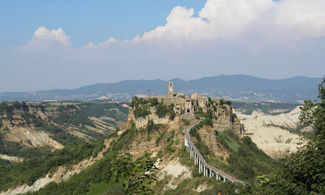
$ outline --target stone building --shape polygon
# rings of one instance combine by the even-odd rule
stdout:
[[[174,109],[176,113],[182,114],[189,113],[193,113],[199,109],[202,109],[203,111],[207,111],[208,100],[209,99],[199,94],[193,94],[190,96],[185,95],[184,93],[180,93],[174,94],[174,88],[173,90],[174,85],[173,82],[169,82],[168,85],[168,95],[166,96],[154,96],[146,97],[146,99],[153,98],[157,98],[160,102],[161,100],[164,102],[169,105],[170,104],[174,104]]]
[[[183,93],[174,94],[174,83],[169,81],[168,86],[168,96],[152,96],[146,97],[146,99],[153,98],[157,98],[159,102],[162,101],[168,105],[173,104],[174,106],[174,111],[179,114],[190,114],[194,115],[195,112],[201,110],[204,112],[208,112],[208,109],[213,110],[214,119],[213,122],[214,126],[220,130],[232,129],[241,132],[242,128],[239,120],[235,114],[234,114],[231,106],[225,103],[224,99],[210,99],[210,103],[208,98],[202,95],[197,93],[192,94],[189,96]],[[211,101],[213,101],[213,104],[218,106],[211,105]]]

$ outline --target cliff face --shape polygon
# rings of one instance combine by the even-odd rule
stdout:
[[[41,103],[43,104],[19,102],[9,103],[4,102],[0,104],[0,155],[27,157],[33,157],[34,154],[40,153],[40,150],[47,152],[57,149],[61,149],[67,144],[74,141],[91,141],[109,134],[126,121],[128,108],[121,104],[104,102],[77,102]]]
[[[229,130],[229,129],[234,131],[237,134],[241,134],[242,127],[241,126],[240,121],[237,116],[237,115],[233,113],[233,110],[231,106],[229,105],[227,105],[217,106],[214,112],[215,120],[213,120],[213,125],[217,130],[222,131]]]
[[[204,126],[206,127],[201,128],[198,132],[199,135],[201,140],[200,139],[201,143],[202,143],[208,147],[209,151],[211,151],[213,155],[222,158],[220,159],[224,159],[228,158],[229,154],[228,154],[227,150],[225,150],[217,140],[216,131],[216,129],[212,127]]]
[[[238,111],[238,115],[245,126],[245,132],[257,145],[261,149],[270,156],[274,158],[281,158],[297,151],[299,147],[301,147],[307,143],[306,139],[304,139],[301,135],[294,133],[299,127],[299,115],[301,111],[299,107],[297,107],[291,111],[287,113],[275,114],[277,115],[266,114],[260,111],[253,111],[251,115],[243,114]],[[308,131],[308,127],[300,131]]]
[[[213,110],[212,115],[212,119],[213,127],[205,126],[198,131],[201,138],[201,142],[206,145],[213,154],[222,158],[228,158],[228,153],[220,144],[217,140],[216,131],[222,132],[226,131],[230,131],[237,135],[241,138],[241,129],[242,127],[239,120],[237,116],[233,111],[231,105],[225,104],[221,104],[221,106],[219,102],[214,102],[204,108],[207,110]],[[155,139],[165,131],[168,135],[172,131],[176,129],[180,129],[179,137],[183,140],[184,139],[183,132],[182,132],[185,127],[183,121],[184,119],[194,122],[192,121],[198,120],[194,118],[200,116],[195,113],[177,114],[174,120],[170,120],[168,116],[162,117],[157,116],[155,107],[148,106],[147,109],[150,113],[143,117],[135,117],[136,110],[135,106],[129,110],[128,119],[129,125],[134,122],[136,129],[146,129],[148,124],[148,120],[152,120],[154,124],[161,124],[166,126],[164,128],[159,130],[159,133],[155,132],[151,132],[149,135]],[[129,145],[127,151],[133,154],[143,154],[144,151],[157,152],[162,148],[155,144],[155,140],[151,139],[150,140],[144,139],[148,135],[143,135],[137,139]],[[137,108],[141,108],[140,104]],[[144,107],[145,103],[142,107]]]
[[[0,131],[1,135],[1,139],[4,143],[4,147],[10,147],[11,143],[16,143],[23,147],[42,147],[46,146],[55,149],[61,149],[65,146],[50,137],[50,133],[45,131],[40,128],[41,123],[49,123],[49,117],[43,108],[39,106],[27,106],[23,108],[17,107],[10,107],[0,115],[1,125]]]
[[[167,142],[167,138],[175,140],[178,139],[177,147],[181,147],[184,139],[183,130],[184,126],[184,122],[182,120],[182,116],[175,116],[174,120],[170,120],[168,116],[162,117],[158,117],[155,113],[155,109],[150,107],[151,114],[144,117],[135,117],[133,107],[129,111],[128,117],[127,128],[130,128],[123,131],[129,131],[133,123],[137,131],[136,135],[134,136],[132,142],[123,150],[126,152],[138,157],[142,155],[147,152],[150,152],[156,155],[157,153],[165,148],[170,140]],[[152,121],[155,127],[153,127],[154,129],[148,131],[148,121]]]
[[[154,108],[150,108],[151,114],[148,115],[144,117],[140,117],[136,118],[134,114],[134,109],[131,108],[128,115],[128,121],[133,121],[136,125],[137,128],[143,128],[147,125],[148,121],[149,120],[153,120],[154,123],[159,124],[168,124],[174,122],[174,121],[169,120],[168,116],[163,117],[159,117],[155,114],[155,110]]]

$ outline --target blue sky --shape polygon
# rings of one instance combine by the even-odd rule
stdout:
[[[325,0],[319,0],[177,0],[149,1],[139,0],[101,1],[97,0],[89,1],[74,0],[38,1],[31,0],[27,1],[3,0],[0,4],[0,91],[23,91],[62,88],[73,88],[96,83],[114,82],[129,79],[162,79],[166,80],[178,77],[186,80],[225,74],[244,74],[273,79],[298,76],[321,77],[325,72]]]
[[[193,8],[198,10],[204,5],[205,1],[201,0],[167,0],[161,1],[135,0],[91,0],[57,0],[53,1],[35,0],[24,1],[16,0],[5,0],[0,2],[0,26],[0,47],[4,48],[17,46],[25,44],[32,37],[35,30],[40,26],[45,26],[50,29],[62,28],[67,34],[71,36],[71,41],[73,46],[79,47],[91,41],[95,42],[100,42],[106,39],[110,36],[120,39],[131,39],[136,35],[150,30],[154,28],[158,25],[163,25],[169,13],[175,6],[179,5]]]

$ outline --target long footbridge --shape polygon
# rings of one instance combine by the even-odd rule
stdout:
[[[217,181],[218,180],[225,181],[223,182],[230,181],[234,183],[236,183],[234,182],[245,184],[243,181],[239,180],[216,168],[208,164],[190,139],[190,135],[189,133],[192,127],[193,127],[201,121],[197,121],[186,128],[185,133],[185,145],[187,149],[190,153],[190,157],[195,159],[194,160],[194,164],[199,166],[199,173],[203,173],[204,176],[211,177],[215,177]]]

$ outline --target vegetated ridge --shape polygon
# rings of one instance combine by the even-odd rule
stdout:
[[[54,180],[34,194],[46,194],[50,193],[59,194],[131,194],[139,190],[151,192],[157,194],[181,194],[185,193],[196,194],[201,192],[211,194],[222,192],[233,194],[236,189],[242,192],[246,191],[246,186],[239,184],[219,181],[214,178],[204,177],[198,171],[184,145],[184,131],[187,126],[199,119],[203,120],[191,129],[191,138],[206,160],[214,166],[249,183],[255,181],[256,175],[265,174],[276,166],[276,162],[259,150],[249,137],[242,137],[238,128],[232,129],[224,128],[238,123],[236,115],[232,113],[231,102],[227,101],[211,100],[206,112],[199,109],[193,113],[181,114],[173,114],[173,107],[153,99],[134,98],[131,103],[127,123],[120,127],[119,131],[110,135],[106,140],[110,145],[96,162],[78,171],[75,175],[64,180]],[[10,188],[4,187],[0,188],[10,190],[6,192],[22,192],[20,187],[12,183]],[[97,146],[94,155],[103,148],[102,143]],[[41,178],[52,178],[44,174],[36,181],[45,181]],[[58,168],[53,167],[51,172],[55,175]],[[64,163],[68,164],[81,162],[77,160]],[[35,180],[27,185],[36,185]],[[141,165],[149,167],[143,169]],[[63,154],[57,154],[59,158]],[[70,148],[66,146],[65,150]]]
[[[20,160],[24,158],[31,158],[44,155],[56,149],[61,149],[66,145],[73,142],[90,142],[114,132],[116,128],[126,121],[128,109],[126,105],[122,103],[115,103],[95,101],[93,102],[71,102],[49,103],[37,103],[15,102],[11,103],[4,102],[0,103],[0,157],[7,160]],[[10,157],[20,157],[16,159]]]

